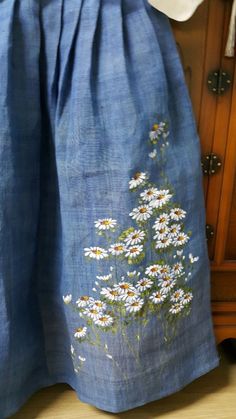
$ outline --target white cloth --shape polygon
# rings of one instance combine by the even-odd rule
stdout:
[[[231,16],[227,42],[225,52],[225,56],[230,57],[234,57],[235,53],[235,46],[236,28],[236,0],[234,0],[232,8],[232,11]]]
[[[165,14],[169,17],[175,20],[182,21],[188,20],[194,13],[196,9],[204,0],[148,0],[148,1],[151,5]]]

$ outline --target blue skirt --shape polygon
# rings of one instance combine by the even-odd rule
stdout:
[[[1,248],[0,271],[0,417],[7,417],[17,411],[35,390],[58,383],[68,383],[76,392],[80,400],[110,412],[122,412],[158,399],[177,391],[220,364],[212,323],[210,299],[210,269],[205,232],[205,213],[200,144],[190,99],[175,41],[168,18],[143,0],[5,0],[0,2],[1,37],[0,42],[0,186],[1,190],[0,221]]]

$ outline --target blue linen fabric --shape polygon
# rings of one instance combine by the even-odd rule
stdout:
[[[110,412],[122,412],[158,399],[175,392],[220,364],[213,329],[210,302],[210,270],[205,233],[205,213],[199,139],[183,72],[168,18],[142,0],[1,0],[0,5],[1,34],[0,41],[0,186],[1,190],[0,221],[1,246],[0,265],[0,417],[8,417],[19,409],[29,396],[39,389],[60,382],[68,383],[76,392],[80,400]]]

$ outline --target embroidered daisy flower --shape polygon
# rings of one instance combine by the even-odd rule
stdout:
[[[169,218],[170,218],[168,214],[167,213],[163,213],[158,217],[157,217],[155,222],[153,226],[154,229],[157,230],[166,226],[169,224]]]
[[[130,189],[134,189],[139,186],[145,183],[148,178],[148,174],[144,172],[136,172],[132,179],[129,182],[129,187]]]
[[[90,247],[88,248],[84,248],[85,256],[87,256],[91,258],[99,260],[104,258],[108,257],[108,254],[106,250],[100,247]]]
[[[79,355],[78,358],[81,362],[85,362],[86,360],[86,358]]]
[[[159,230],[156,230],[156,234],[152,237],[155,239],[160,240],[167,237],[169,234],[169,228],[166,226],[161,227]]]
[[[133,301],[138,299],[136,298],[138,298],[140,294],[139,293],[136,289],[132,290],[128,290],[121,294],[120,297],[120,301],[132,302]]]
[[[101,311],[105,310],[106,308],[106,303],[100,300],[94,300],[91,304],[90,308],[91,306],[91,308],[95,308]]]
[[[96,278],[102,281],[107,281],[111,279],[112,278],[112,274],[107,274],[109,275],[97,275]]]
[[[123,281],[122,282],[118,282],[120,283],[114,285],[114,289],[115,289],[121,294],[122,294],[128,291],[129,290],[135,291],[135,289],[133,285],[127,282]]]
[[[187,212],[182,209],[177,207],[176,208],[172,208],[170,211],[170,215],[171,219],[175,220],[177,221],[182,219],[185,218],[186,213]]]
[[[95,227],[99,230],[107,230],[111,229],[115,227],[117,223],[117,221],[111,218],[106,218],[102,219],[99,219],[94,222],[95,223]]]
[[[158,275],[160,271],[161,265],[155,264],[156,265],[152,265],[146,268],[145,273],[145,274],[149,276],[154,277],[158,276]]]
[[[137,282],[136,287],[140,292],[144,291],[152,287],[153,283],[153,281],[148,278],[143,278],[141,279]]]
[[[136,245],[132,246],[128,248],[127,249],[125,256],[131,258],[135,258],[140,255],[143,249],[143,245]]]
[[[160,268],[159,271],[160,276],[166,276],[166,275],[171,273],[171,267],[167,264],[162,264],[164,265],[159,265]]]
[[[65,304],[69,304],[72,300],[72,296],[70,293],[69,295],[63,296],[63,300]]]
[[[169,246],[172,242],[171,238],[167,236],[167,237],[160,238],[160,239],[156,241],[155,246],[155,248],[159,249],[161,248],[165,248]]]
[[[152,210],[149,205],[147,205],[145,204],[133,209],[133,211],[129,214],[131,217],[133,219],[137,221],[145,221],[150,218],[152,214]]]
[[[189,258],[191,263],[193,263],[199,260],[199,256],[195,257],[193,257],[192,253],[189,253]]]
[[[153,151],[148,154],[150,158],[155,159],[157,155],[157,151],[155,148]]]
[[[164,281],[159,283],[160,287],[161,285],[161,290],[165,293],[167,293],[173,289],[173,288],[176,284],[176,279],[172,279],[174,280]]]
[[[140,197],[141,197],[143,201],[148,202],[149,202],[157,196],[158,196],[158,189],[154,187],[150,187],[152,188],[149,188],[143,191],[140,195]]]
[[[159,280],[162,281],[170,281],[174,279],[174,275],[173,272],[169,271],[170,272],[163,272],[159,274]]]
[[[153,125],[151,130],[149,132],[149,139],[153,142],[155,142],[155,140],[158,140],[163,134],[165,130],[166,126],[167,125],[163,122],[158,123],[160,124],[157,123]]]
[[[189,240],[189,236],[186,234],[182,232],[180,232],[173,240],[173,245],[176,246],[180,246],[184,244]]]
[[[122,243],[115,243],[110,246],[109,251],[112,255],[117,256],[123,254],[126,250],[126,248],[124,244]]]
[[[100,294],[104,296],[107,299],[111,301],[118,301],[119,299],[119,294],[118,290],[114,289],[110,287],[105,288],[104,286],[100,292]]]
[[[176,224],[172,224],[169,228],[169,233],[171,236],[175,236],[179,234],[181,229],[181,226],[180,225],[175,223]]]
[[[144,303],[144,300],[140,298],[136,298],[136,300],[126,302],[125,305],[127,311],[131,313],[134,313],[139,311],[142,307]]]
[[[179,290],[174,291],[170,299],[173,302],[177,302],[181,300],[184,294],[184,291],[181,289],[177,289]]]
[[[140,276],[141,273],[136,271],[136,270],[132,271],[127,271],[127,276],[130,278],[134,278],[132,277],[138,276],[136,277]]]
[[[106,327],[107,327],[113,324],[113,320],[114,321],[112,317],[108,315],[104,314],[101,315],[101,316],[95,319],[94,323],[99,326]]]
[[[172,289],[176,281],[173,276],[172,274],[166,274],[165,276],[161,277],[158,281],[158,285],[162,287],[162,288],[167,285],[171,285],[171,287]],[[166,287],[165,289],[167,289]]]
[[[150,201],[149,205],[153,208],[160,208],[168,202],[172,196],[172,194],[170,194],[168,189],[166,190],[160,190],[158,191],[158,195],[153,199]]]
[[[134,245],[138,244],[144,240],[145,236],[145,232],[139,229],[140,230],[135,230],[128,235],[124,240],[127,246]]]
[[[167,297],[167,294],[162,290],[158,290],[151,294],[152,295],[148,298],[155,304],[158,304],[163,302]]]
[[[79,307],[85,307],[89,305],[93,300],[93,298],[86,295],[79,297],[77,301],[76,300],[76,305]]]
[[[193,298],[193,294],[190,292],[186,292],[188,293],[185,293],[183,297],[181,299],[182,304],[184,304],[184,305],[189,303]]]
[[[183,305],[181,303],[177,302],[178,303],[173,304],[169,310],[170,313],[175,314],[179,313],[183,309]]]
[[[95,307],[87,307],[89,308],[85,308],[84,313],[86,316],[94,320],[99,316],[101,315],[101,310],[99,308]]]
[[[172,271],[174,274],[178,274],[178,275],[183,272],[184,267],[183,266],[181,262],[179,262],[175,263],[172,267]]]
[[[84,338],[86,336],[87,328],[88,327],[80,327],[78,328],[77,328],[74,334],[74,337],[78,339]]]

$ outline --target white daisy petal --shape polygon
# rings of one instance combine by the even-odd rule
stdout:
[[[122,243],[115,243],[110,246],[109,251],[112,255],[116,256],[117,254],[117,256],[123,254],[126,250],[126,246]]]
[[[152,295],[148,298],[155,304],[159,304],[163,302],[167,297],[167,295],[164,291],[160,290],[158,290],[151,294]]]
[[[129,182],[129,187],[130,189],[134,189],[141,185],[145,183],[148,178],[148,174],[144,172],[137,172]]]
[[[169,310],[170,313],[175,314],[176,314],[182,311],[183,307],[183,304],[179,303],[181,302],[176,302],[178,303],[173,304]]]
[[[104,286],[100,292],[100,294],[104,296],[107,300],[112,301],[118,301],[119,299],[119,291],[116,289],[109,287],[105,288]]]
[[[145,221],[151,217],[153,211],[151,207],[150,209],[150,206],[145,204],[133,209],[133,211],[128,214],[132,217],[131,218],[137,221]]]
[[[72,300],[72,295],[71,294],[64,296],[63,294],[63,300],[65,304],[69,304]]]
[[[100,247],[91,247],[87,248],[84,248],[85,256],[90,257],[90,258],[99,260],[108,257],[108,254],[106,250]]]
[[[173,245],[176,246],[180,246],[184,244],[188,241],[190,237],[186,234],[182,232],[180,232],[177,236],[173,238]]]
[[[87,328],[88,327],[80,327],[78,328],[77,328],[74,334],[74,337],[78,339],[84,338],[86,336]]]
[[[126,302],[125,305],[127,312],[131,313],[135,313],[139,311],[142,307],[144,303],[144,300],[140,298],[136,298],[135,300]]]
[[[170,215],[171,219],[175,220],[177,221],[182,219],[185,218],[186,213],[187,212],[182,209],[177,207],[170,209]]]
[[[117,223],[117,221],[111,218],[103,218],[105,219],[100,219],[95,221],[95,227],[99,230],[107,230],[111,229],[115,227]]]
[[[107,281],[112,278],[112,274],[107,274],[109,275],[97,275],[96,278],[102,281]]]
[[[148,202],[149,202],[157,196],[158,196],[158,189],[154,187],[150,187],[152,188],[149,188],[143,191],[140,195],[140,197],[141,197],[143,201]]]
[[[141,243],[144,240],[145,236],[145,232],[139,229],[140,230],[135,230],[130,233],[124,240],[127,246],[134,245]]]
[[[141,279],[137,282],[136,287],[138,290],[139,291],[141,292],[151,288],[153,284],[153,281],[148,278],[143,278]]]
[[[173,302],[177,302],[181,300],[184,295],[184,291],[182,289],[179,289],[175,290],[171,296],[170,300]]]
[[[127,249],[125,256],[131,258],[135,258],[141,254],[143,250],[143,245],[136,245],[132,246],[128,248]]]
[[[112,325],[114,321],[112,317],[108,315],[104,314],[101,315],[97,318],[95,319],[94,323],[99,326],[103,327],[107,327]]]
[[[172,196],[172,194],[170,194],[168,189],[166,190],[160,190],[159,189],[158,194],[155,198],[150,201],[149,205],[153,208],[160,208],[168,202]]]

